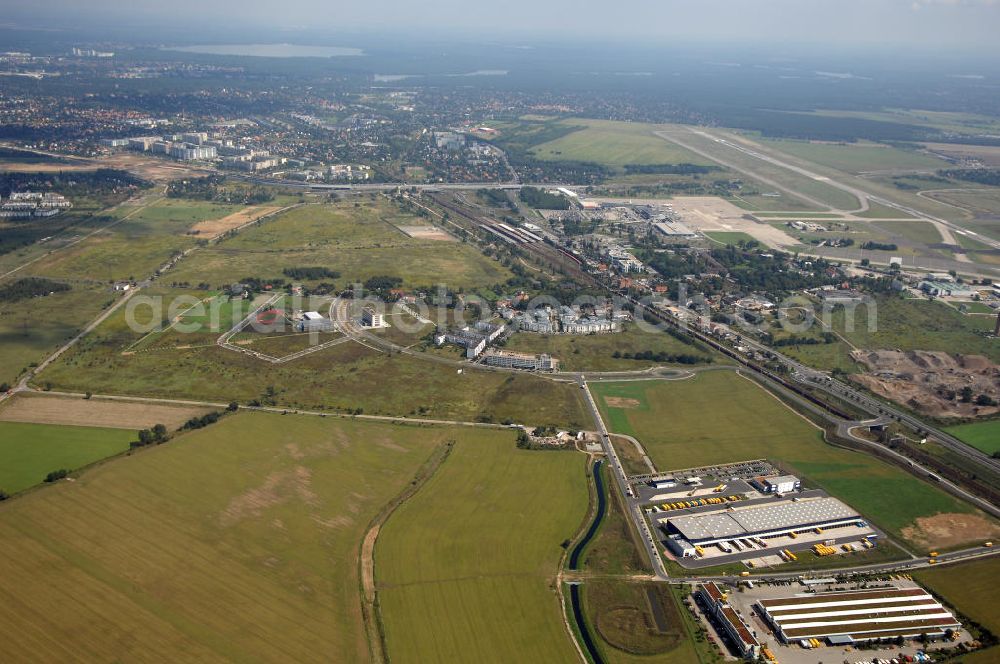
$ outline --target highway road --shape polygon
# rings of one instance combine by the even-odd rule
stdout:
[[[584,394],[601,440],[601,444],[606,456],[609,461],[614,478],[629,510],[631,518],[638,530],[641,540],[655,577],[661,580],[667,580],[669,576],[660,554],[656,540],[647,521],[643,516],[639,507],[633,500],[634,494],[629,483],[627,474],[621,463],[595,401],[587,385],[585,375],[580,375],[577,381]]]
[[[884,417],[892,418],[917,430],[922,430],[939,443],[955,453],[992,470],[1000,472],[1000,461],[940,430],[929,425],[915,416],[847,385],[825,373],[804,365],[749,337],[733,331],[738,336],[737,343],[753,350],[773,356],[777,362],[785,366],[793,380],[803,385],[815,388],[854,404],[871,414],[873,419]],[[709,335],[699,332],[694,326],[694,319],[682,318],[660,308],[654,308],[616,290],[617,295],[627,298],[636,308],[662,320],[667,320],[700,341],[718,349],[723,349],[731,356],[735,351]],[[757,369],[752,363],[746,362],[748,368]]]
[[[1000,554],[1000,549],[979,546],[971,548],[940,554],[932,564],[929,557],[921,557],[900,561],[848,567],[823,568],[812,570],[800,568],[794,571],[769,573],[753,572],[752,579],[758,579],[794,581],[803,577],[832,576],[846,574],[907,573],[915,570],[979,559],[984,559]],[[734,584],[738,583],[743,577],[732,575],[706,575],[702,576],[683,577],[688,581],[722,581]],[[671,579],[672,582],[682,582],[681,577]]]

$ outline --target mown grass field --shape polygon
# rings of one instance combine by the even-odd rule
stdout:
[[[989,454],[1000,452],[1000,420],[965,424],[949,427],[945,430],[963,441]]]
[[[581,128],[562,137],[534,146],[530,151],[536,158],[551,161],[580,161],[600,164],[611,167],[620,167],[630,164],[641,165],[686,163],[704,165],[713,165],[702,157],[658,137],[652,133],[664,127],[652,124],[575,118],[563,121],[565,125]]]
[[[684,143],[743,169],[769,179],[795,192],[808,196],[839,210],[853,210],[860,207],[860,203],[854,195],[823,182],[760,159],[722,143],[716,142],[712,137],[700,135],[675,125],[670,132]],[[755,201],[760,204],[762,210],[785,210],[776,206],[776,199],[766,199]],[[749,176],[747,180],[762,193],[774,191],[774,187],[767,184],[757,184]],[[740,140],[734,135],[714,130],[713,135],[721,136],[732,142]],[[782,198],[795,199],[790,193],[782,192]],[[801,201],[806,210],[810,205],[805,205],[806,201]]]
[[[765,144],[791,155],[853,174],[872,171],[907,170],[919,170],[930,171],[951,167],[950,163],[938,157],[916,150],[904,149],[863,141],[851,143],[816,142],[801,140],[762,139]]]
[[[613,357],[614,352],[634,354],[644,352],[696,355],[707,358],[711,357],[709,353],[685,343],[666,333],[660,332],[647,332],[629,322],[620,333],[584,335],[546,335],[523,332],[513,335],[504,348],[514,351],[532,353],[548,353],[560,360],[560,369],[564,371],[608,371],[641,369],[660,364],[655,361],[618,358]]]
[[[688,634],[688,610],[678,603],[671,587],[661,583],[640,583],[617,579],[595,579],[584,582],[583,603],[589,620],[591,632],[604,659],[611,664],[639,664],[643,662],[653,662],[665,664],[690,664],[702,661],[699,654],[706,657],[706,661],[713,662],[723,660],[696,651],[695,643]],[[651,599],[647,598],[647,590],[652,590],[662,610],[668,629],[660,631],[649,609]]]
[[[0,422],[0,490],[12,494],[42,483],[48,473],[62,469],[73,471],[94,462],[128,450],[130,442],[137,439],[136,432],[118,429],[11,422]]]
[[[644,381],[591,384],[591,388],[611,430],[637,436],[658,469],[669,470],[767,457],[806,479],[806,485],[820,486],[846,502],[894,536],[912,543],[922,536],[916,519],[941,514],[979,514],[974,509],[929,484],[863,454],[825,445],[818,430],[758,385],[733,372],[711,371],[685,381]],[[609,406],[608,399],[623,406]]]
[[[747,242],[754,241],[753,236],[743,232],[733,231],[735,232],[721,231],[711,231],[704,233],[708,238],[722,244],[737,244],[741,242]]]
[[[182,661],[310,662],[369,661],[361,619],[357,557],[363,535],[375,514],[407,485],[420,465],[445,441],[460,438],[474,445],[479,442],[479,431],[396,426],[388,424],[255,413],[233,415],[212,426],[87,471],[75,482],[63,482],[0,505],[0,629],[5,661],[62,662],[73,660],[147,662]]]
[[[573,452],[519,451],[510,432],[491,432],[474,437],[460,436],[450,456],[414,497],[400,506],[383,526],[376,544],[375,565],[379,604],[390,658],[394,662],[576,662],[577,655],[563,624],[562,611],[554,581],[563,551],[561,543],[577,534],[586,515],[588,502],[584,457]]]
[[[393,203],[383,198],[362,201],[306,205],[246,229],[234,237],[202,250],[181,264],[171,275],[171,280],[194,283],[229,284],[248,277],[267,279],[284,278],[283,268],[323,267],[340,272],[341,278],[322,280],[333,282],[339,287],[384,275],[402,278],[404,287],[433,287],[440,283],[453,288],[489,287],[507,280],[512,275],[497,262],[484,256],[474,248],[461,243],[415,239],[404,234],[395,225],[420,225],[421,218],[404,213]]]
[[[988,559],[959,565],[920,570],[913,573],[914,579],[942,598],[963,615],[972,619],[996,635],[1000,635],[1000,616],[996,609],[997,594],[996,589],[996,580],[1000,575],[1000,559],[993,557]],[[1000,660],[1000,645],[962,658],[961,661],[967,664],[991,664]]]
[[[122,429],[134,431],[162,424],[172,430],[179,428],[192,418],[204,415],[215,408],[132,401],[110,400],[97,397],[88,399],[82,396],[66,396],[43,392],[22,392],[4,401],[0,408],[0,421]]]

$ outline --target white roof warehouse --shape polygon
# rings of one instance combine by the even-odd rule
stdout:
[[[834,497],[823,497],[797,500],[789,500],[722,511],[694,514],[667,519],[667,532],[676,532],[693,544],[704,546],[737,538],[774,536],[819,527],[831,527],[848,524],[862,520],[858,513]]]
[[[939,635],[947,629],[960,629],[961,625],[950,611],[944,607],[922,588],[889,588],[876,590],[822,593],[809,596],[759,600],[758,607],[779,636],[786,642],[812,638],[821,639],[834,636],[847,636],[859,641],[899,636],[912,637],[924,634]]]

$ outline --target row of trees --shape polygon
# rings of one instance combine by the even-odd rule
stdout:
[[[40,277],[30,277],[21,279],[0,288],[0,302],[15,302],[25,299],[44,296],[54,293],[67,291],[72,288],[67,284]]]
[[[648,350],[633,353],[616,351],[612,352],[612,357],[616,359],[622,359],[648,361],[691,365],[712,362],[712,357],[681,353],[656,352]]]

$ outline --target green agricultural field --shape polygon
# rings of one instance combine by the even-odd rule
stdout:
[[[950,163],[940,158],[916,149],[903,149],[886,145],[864,141],[848,143],[815,142],[800,140],[774,139],[759,139],[765,144],[787,154],[843,171],[856,174],[872,171],[902,170],[935,170],[950,167]]]
[[[1000,451],[1000,420],[994,420],[947,427],[947,431],[961,440],[988,454],[994,454]]]
[[[565,136],[534,146],[530,151],[536,158],[549,161],[578,161],[595,163],[611,167],[620,167],[630,164],[642,165],[687,163],[712,166],[712,162],[662,139],[652,133],[664,127],[658,125],[574,118],[561,122],[567,126],[580,128]]]
[[[375,566],[380,612],[385,631],[388,653],[393,662],[576,662],[578,657],[564,626],[555,578],[564,550],[560,543],[575,536],[585,519],[588,501],[584,457],[575,453],[517,450],[512,432],[492,432],[475,436],[459,435],[453,452],[420,490],[395,511],[383,527],[376,544]]]
[[[328,662],[332,658],[353,662],[370,662],[361,613],[357,551],[374,515],[406,487],[422,464],[445,442],[461,438],[471,446],[493,442],[476,430],[439,427],[414,427],[335,419],[250,413],[230,416],[211,426],[87,471],[76,481],[57,484],[0,505],[0,595],[6,598],[0,632],[5,660],[61,663],[70,660],[148,662],[179,661]]]
[[[741,242],[750,242],[755,241],[753,237],[747,233],[735,231],[728,232],[726,231],[709,231],[704,233],[709,239],[722,244],[735,245]]]
[[[171,281],[195,283],[228,284],[250,276],[266,279],[284,278],[283,269],[307,266],[324,267],[340,273],[340,278],[327,280],[341,287],[381,275],[403,278],[403,287],[432,287],[442,283],[455,289],[485,287],[504,282],[512,275],[497,262],[484,256],[471,246],[461,243],[410,238],[399,230],[396,225],[421,225],[424,220],[404,213],[392,202],[380,198],[356,203],[345,202],[304,206],[247,229],[236,236],[201,250],[180,264],[171,275]]]
[[[504,348],[514,351],[532,353],[547,353],[560,360],[560,369],[564,371],[612,371],[641,369],[660,364],[670,364],[644,360],[627,359],[613,356],[615,352],[632,354],[644,352],[682,354],[711,358],[711,354],[692,345],[687,344],[664,332],[647,332],[640,329],[634,324],[627,324],[621,333],[585,335],[545,335],[524,332],[513,335]]]
[[[129,443],[138,438],[134,432],[118,429],[99,428],[6,422],[0,422],[0,489],[11,494],[42,483],[48,473],[62,469],[72,471],[129,449]]]
[[[0,302],[0,379],[0,383],[14,384],[16,378],[30,365],[39,363],[62,344],[75,336],[107,305],[114,301],[115,294],[101,286],[73,285],[71,290],[14,302]]]
[[[750,379],[725,370],[699,373],[694,379],[683,381],[642,381],[592,384],[591,388],[611,430],[637,436],[658,469],[666,470],[760,458],[770,459],[844,500],[894,536],[920,547],[927,535],[919,519],[941,514],[967,515],[986,531],[996,527],[992,522],[969,506],[933,486],[866,455],[824,444],[820,431]]]
[[[913,573],[914,579],[942,598],[962,615],[975,621],[996,635],[1000,635],[1000,617],[996,609],[996,580],[1000,574],[1000,559],[993,557],[984,560],[917,571]],[[992,664],[1000,660],[1000,645],[972,655],[962,657],[961,661],[966,664]]]

